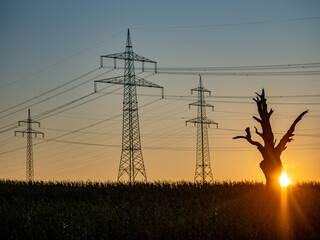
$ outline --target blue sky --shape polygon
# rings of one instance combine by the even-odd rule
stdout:
[[[45,66],[86,48],[127,28],[200,25],[233,23],[302,18],[318,16],[320,11],[320,5],[318,1],[186,1],[43,1],[1,1],[1,25],[3,53],[1,60],[2,65],[8,62],[8,66],[14,66],[17,60],[26,61],[32,56],[33,62],[28,64],[36,69],[40,62]],[[301,22],[240,26],[191,29],[144,30],[133,30],[135,45],[147,53],[160,52],[157,48],[161,43],[166,44],[167,54],[175,50],[178,55],[185,53],[193,64],[191,56],[197,51],[197,56],[192,57],[199,62],[200,55],[205,61],[209,60],[206,55],[226,53],[228,55],[215,57],[224,65],[229,63],[237,64],[244,52],[248,54],[246,62],[251,63],[256,63],[257,59],[253,59],[254,53],[261,54],[270,53],[259,61],[264,64],[272,58],[277,57],[279,62],[288,60],[295,62],[304,60],[315,61],[319,56],[319,47],[317,43],[319,39],[319,31],[315,31],[319,21],[301,21]],[[120,36],[116,39],[119,44],[116,48],[123,48],[123,41]],[[163,66],[167,63],[166,55],[160,55]],[[186,59],[177,56],[176,60]],[[310,51],[311,47],[317,50]],[[236,63],[231,62],[235,58]]]
[[[320,1],[15,1],[0,1],[0,28],[1,32],[0,79],[0,109],[8,108],[58,86],[99,66],[99,55],[124,51],[126,31],[130,27],[134,51],[158,62],[158,67],[218,66],[222,67],[306,63],[320,63]],[[119,161],[120,149],[114,149],[114,157],[110,158],[100,149],[85,149],[84,159],[80,159],[79,170],[75,171],[70,168],[78,162],[73,146],[52,143],[39,146],[40,164],[34,166],[42,170],[35,175],[41,178],[115,180]],[[319,75],[261,77],[203,76],[204,84],[214,95],[241,96],[254,96],[254,92],[265,86],[268,95],[318,95],[320,90]],[[184,118],[188,119],[196,114],[196,110],[188,110],[188,101],[163,102],[141,111],[141,133],[151,138],[144,141],[154,146],[163,144],[165,140],[154,139],[157,133],[170,134],[170,126],[182,132],[187,130],[190,136],[185,142],[179,142],[178,131],[173,146],[195,146],[195,129],[184,127]],[[254,152],[237,152],[235,156],[221,150],[225,147],[229,149],[239,146],[250,149],[249,144],[231,141],[234,132],[224,134],[219,132],[216,138],[212,136],[212,146],[220,147],[220,152],[212,152],[213,172],[217,180],[234,179],[264,179],[258,165],[260,156]],[[121,114],[121,89],[117,94],[65,112],[64,116],[48,118],[41,122],[46,128],[47,138],[52,138],[60,133],[47,129],[72,130],[94,123],[94,118],[103,119],[106,115]],[[151,180],[192,180],[195,161],[194,152],[146,151],[145,162]],[[285,130],[300,112],[309,107],[311,116],[302,121],[300,134],[306,133],[303,129],[313,129],[312,134],[319,135],[319,99],[298,98],[287,100],[300,103],[295,105],[287,102],[272,105],[275,110],[275,129],[280,132]],[[250,117],[256,112],[253,104],[228,104],[215,101],[216,112],[208,113],[208,117],[219,120],[221,128],[243,129],[255,124]],[[320,154],[318,150],[300,151],[297,155],[296,151],[289,152],[290,147],[283,160],[291,166],[296,179],[319,179],[318,175]],[[187,95],[198,83],[198,76],[191,76],[158,74],[147,79],[165,87],[165,93]],[[12,178],[24,178],[24,150],[0,157],[1,176]],[[88,94],[93,90],[93,82],[32,108],[35,115]],[[119,129],[118,134],[113,133],[114,143],[107,137],[90,139],[88,135],[74,136],[73,140],[81,142],[104,142],[117,145],[121,143],[121,117],[115,121],[114,129]],[[26,141],[14,138],[12,131],[0,135],[0,141],[9,143],[1,145],[0,153]],[[26,111],[22,111],[0,120],[1,126],[14,123],[26,117]],[[291,144],[299,149],[306,144],[319,144],[319,137],[306,137]],[[302,160],[290,160],[291,156],[310,155],[308,167],[302,166]],[[243,160],[248,168],[242,171],[236,171],[241,161],[234,161],[238,157]],[[139,89],[139,93],[160,94],[157,89]],[[64,163],[63,154],[69,150],[70,163]],[[142,96],[139,100],[140,106],[152,100]],[[109,126],[99,129],[88,129],[87,131],[107,131]],[[100,156],[90,156],[90,152],[101,152]],[[159,116],[168,117],[168,121],[157,120]],[[51,159],[55,153],[62,155],[56,159]],[[84,160],[93,158],[92,166]],[[122,74],[120,70],[106,76]],[[314,101],[313,105],[301,105],[306,102]],[[154,126],[148,127],[153,118]],[[86,121],[80,113],[86,113]],[[243,101],[251,102],[250,97]],[[281,101],[272,99],[271,103]],[[297,169],[304,169],[301,174]],[[91,170],[85,171],[89,165]],[[28,104],[23,105],[27,110]],[[222,111],[232,112],[227,114]],[[20,170],[15,170],[18,165]]]

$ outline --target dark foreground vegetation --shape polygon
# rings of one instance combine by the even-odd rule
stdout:
[[[236,183],[218,183],[211,185],[198,185],[190,183],[156,183],[129,185],[124,185],[111,183],[69,182],[48,183],[40,182],[31,183],[12,181],[0,181],[0,239],[319,239],[320,233],[320,183],[310,183],[300,184],[287,188],[287,198],[272,195],[261,183],[240,182]]]

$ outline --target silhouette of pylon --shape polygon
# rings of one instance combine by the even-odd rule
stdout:
[[[199,86],[196,88],[190,90],[192,95],[194,91],[198,91],[198,101],[193,103],[189,104],[189,108],[192,106],[197,106],[197,117],[186,121],[186,126],[188,122],[193,123],[197,128],[197,134],[196,157],[196,164],[194,180],[197,182],[203,182],[201,183],[209,182],[213,182],[213,177],[211,168],[210,157],[209,145],[208,132],[208,128],[212,123],[218,127],[218,123],[211,120],[206,117],[206,107],[211,107],[214,111],[214,106],[205,102],[205,98],[204,93],[207,92],[211,95],[211,91],[203,87],[202,79],[200,74]]]
[[[133,52],[129,29],[128,28],[127,35],[125,52],[100,56],[101,67],[103,67],[103,58],[110,58],[114,59],[114,68],[116,68],[116,59],[120,59],[125,61],[124,68],[124,75],[122,76],[99,80],[95,80],[95,89],[97,89],[96,84],[99,83],[107,83],[124,85],[123,98],[123,113],[122,136],[122,149],[118,175],[118,182],[128,179],[131,184],[135,182],[139,173],[142,177],[143,181],[147,181],[147,177],[141,149],[140,129],[139,125],[138,106],[136,86],[158,88],[162,88],[162,98],[163,96],[163,87],[146,80],[135,75],[134,62],[137,61],[142,62],[142,68],[144,72],[144,62],[155,64],[155,73],[157,70],[156,62],[137,54]]]
[[[32,124],[38,124],[39,128],[40,126],[40,122],[35,121],[31,119],[31,113],[29,108],[28,110],[28,117],[27,119],[22,121],[18,121],[18,124],[20,127],[21,123],[26,123],[27,125],[27,129],[22,131],[15,131],[15,137],[17,133],[21,133],[23,137],[26,133],[27,135],[27,143],[26,162],[26,180],[29,181],[34,181],[34,174],[33,155],[33,151],[32,138],[33,134],[36,138],[38,134],[42,135],[43,138],[45,133],[37,131],[33,129],[32,128]]]

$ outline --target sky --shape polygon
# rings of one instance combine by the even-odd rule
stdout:
[[[268,101],[268,106],[275,110],[271,122],[276,138],[280,139],[300,113],[309,108],[309,112],[297,125],[294,138],[281,157],[285,170],[292,181],[320,181],[320,130],[319,126],[320,110],[320,30],[320,1],[186,1],[74,1],[34,1],[0,0],[0,161],[0,178],[24,180],[26,176],[26,139],[19,135],[14,137],[14,131],[23,130],[26,126],[18,126],[18,121],[27,119],[27,109],[30,108],[34,120],[41,122],[40,128],[34,125],[35,130],[46,133],[43,139],[39,136],[33,139],[34,171],[35,180],[67,180],[116,181],[120,162],[122,121],[122,87],[118,85],[98,84],[99,92],[94,94],[94,80],[123,75],[123,62],[117,61],[118,69],[112,71],[113,61],[105,61],[106,68],[100,69],[100,55],[123,52],[125,47],[127,29],[130,28],[133,51],[157,62],[159,72],[153,75],[151,64],[146,72],[142,72],[140,63],[135,63],[137,75],[164,87],[166,99],[161,99],[161,90],[154,88],[137,88],[138,94],[140,126],[142,150],[148,181],[193,181],[195,168],[196,128],[191,125],[185,126],[185,121],[196,117],[197,111],[195,107],[189,109],[189,103],[196,101],[196,95],[191,95],[190,89],[197,87],[200,73],[205,87],[212,91],[212,96],[205,99],[214,106],[214,112],[207,108],[207,117],[219,123],[219,128],[209,128],[210,159],[214,180],[219,181],[264,181],[264,176],[259,166],[262,157],[256,148],[245,141],[233,140],[234,136],[243,135],[246,127],[259,127],[252,117],[258,113],[252,98],[264,87]],[[316,63],[313,68],[278,69],[274,66],[299,64],[310,67],[310,63]],[[253,70],[253,66],[266,66],[273,65],[269,70]],[[187,68],[198,67],[206,71],[199,70],[187,73]],[[225,70],[208,71],[209,67],[230,68]],[[244,71],[236,70],[236,66],[250,66]]]

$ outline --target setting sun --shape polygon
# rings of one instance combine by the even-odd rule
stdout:
[[[285,187],[289,185],[291,182],[287,175],[285,174],[287,173],[282,173],[282,174],[279,179],[279,180],[281,187]]]

